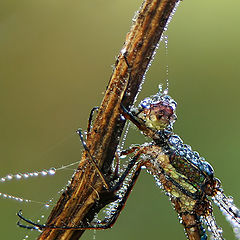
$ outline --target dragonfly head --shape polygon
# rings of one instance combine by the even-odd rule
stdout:
[[[155,131],[164,130],[164,129],[171,130],[176,119],[176,115],[175,112],[177,103],[168,95],[164,92],[160,91],[157,94],[146,98],[140,102],[139,106],[131,111],[134,116],[139,120],[141,124],[143,124],[147,127]]]

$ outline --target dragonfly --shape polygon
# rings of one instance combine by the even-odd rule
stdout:
[[[106,229],[112,227],[121,212],[136,181],[141,171],[145,169],[152,174],[158,185],[168,197],[178,215],[183,226],[188,239],[193,240],[207,240],[208,238],[205,228],[207,227],[212,239],[223,240],[223,231],[217,224],[213,212],[212,203],[215,203],[230,223],[237,237],[240,238],[240,211],[235,205],[232,198],[225,195],[221,185],[220,180],[216,178],[212,166],[202,157],[188,145],[183,143],[182,139],[178,135],[173,132],[173,125],[177,118],[176,113],[177,103],[169,96],[167,92],[160,89],[155,95],[148,97],[141,101],[139,105],[128,110],[121,104],[121,113],[124,118],[132,122],[143,134],[152,140],[141,145],[134,145],[116,155],[117,162],[122,157],[132,154],[127,166],[120,177],[109,184],[102,174],[102,180],[105,186],[107,193],[115,197],[104,219],[102,220],[94,220],[89,223],[83,223],[79,226],[60,226],[41,224],[32,221],[23,216],[22,211],[18,212],[19,221],[18,226],[30,229],[42,230],[47,228],[54,229],[76,230],[85,229]],[[90,158],[96,167],[97,163],[93,156],[90,155],[89,150],[84,142],[81,130],[77,130],[79,135],[85,149],[89,154]],[[101,170],[97,168],[98,171],[101,176]],[[23,225],[23,221],[29,225]]]

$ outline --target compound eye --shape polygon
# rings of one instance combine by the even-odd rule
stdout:
[[[173,108],[172,107],[168,107],[167,109],[166,107],[165,114],[169,119],[173,114]]]

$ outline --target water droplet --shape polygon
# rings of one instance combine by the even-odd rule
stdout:
[[[10,174],[5,177],[9,180],[12,180],[13,179],[13,175],[11,174]]]
[[[165,89],[163,92],[164,95],[167,95],[168,93],[168,89]]]
[[[228,221],[229,221],[233,228],[237,228],[240,229],[240,211],[234,204],[231,197],[230,198],[226,197],[222,191],[218,191],[213,198],[213,199],[216,204],[220,209],[225,216]],[[235,235],[238,236],[238,234]]]
[[[126,54],[127,51],[125,47],[121,49],[121,53],[122,55]]]
[[[193,153],[195,157],[199,159],[199,157],[200,157],[198,152],[194,151]]]
[[[206,162],[202,161],[204,162],[200,162],[199,167],[199,168],[210,176],[212,176],[214,173],[214,171],[212,167],[209,163],[205,161]]]
[[[50,175],[54,175],[56,173],[56,169],[55,168],[51,168],[50,170],[49,168],[48,174]]]
[[[121,120],[124,120],[122,121],[126,120],[124,116],[122,115],[120,115]]]
[[[22,175],[19,173],[15,175],[15,178],[18,180],[22,178]]]
[[[41,170],[41,175],[44,176],[48,175],[47,174],[47,170],[43,170],[42,172]]]
[[[223,234],[223,232],[221,228],[217,226],[217,225],[216,221],[213,215],[211,214],[206,216],[203,219],[208,227],[209,233],[210,231],[212,235],[212,239],[219,240],[223,240],[222,232]]]
[[[177,146],[183,143],[183,142],[179,136],[177,135],[172,135],[169,139],[168,141],[170,145],[175,146]]]
[[[29,176],[29,174],[28,173],[24,173],[23,176],[24,178],[28,178]]]

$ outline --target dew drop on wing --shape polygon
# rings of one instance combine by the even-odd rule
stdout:
[[[211,239],[218,240],[223,240],[223,235],[222,237],[223,232],[222,228],[218,227],[217,223],[216,222],[215,218],[210,212],[210,214],[206,216],[205,215],[203,219],[205,223],[208,227],[208,229],[211,234]]]
[[[224,191],[218,191],[212,198],[215,203],[219,208],[223,214],[230,223],[232,226],[236,236],[239,240],[240,234],[239,235],[240,230],[240,212],[233,202],[232,197],[228,197],[222,192]]]
[[[198,152],[195,151],[193,152],[195,157],[198,158],[200,158],[200,156]]]
[[[199,159],[198,160],[195,156],[191,156],[189,160],[195,165],[199,165],[200,162]]]
[[[178,152],[181,157],[184,157],[185,155],[184,151],[181,150]]]
[[[190,145],[186,144],[184,144],[184,147],[187,151],[192,152],[192,149]]]
[[[214,173],[214,171],[212,167],[209,163],[205,161],[201,161],[199,164],[199,166],[200,170],[201,170],[206,173],[210,176],[212,176]]]
[[[183,142],[179,136],[177,135],[172,135],[168,140],[170,145],[175,147],[176,146],[177,146],[183,143]]]
[[[236,227],[234,228],[233,229],[233,230],[237,239],[240,239],[240,228]]]

